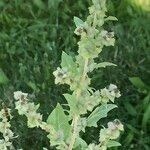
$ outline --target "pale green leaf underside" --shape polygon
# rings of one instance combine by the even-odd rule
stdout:
[[[59,104],[58,103],[56,107],[49,116],[47,120],[47,123],[53,126],[56,131],[63,131],[64,134],[66,138],[69,137],[70,131],[71,130],[70,126],[68,122],[68,116],[66,115],[65,114],[61,105]]]
[[[104,62],[97,64],[95,68],[96,69],[103,67],[104,68],[108,66],[116,66],[118,65],[108,62]]]
[[[86,146],[87,148],[87,143],[82,139],[83,138],[77,137],[75,144],[74,148],[75,146],[75,150],[85,150]]]
[[[105,21],[109,21],[109,20],[113,21],[117,21],[119,20],[115,17],[113,16],[109,16],[105,19]]]
[[[76,27],[80,27],[83,26],[84,22],[79,18],[78,17],[74,17],[74,20]]]
[[[75,72],[76,70],[76,65],[74,61],[73,62],[73,58],[64,52],[62,52],[62,56],[61,60],[62,58],[61,62],[61,66],[62,68],[66,68],[70,70],[69,71]]]
[[[119,142],[111,140],[110,139],[107,143],[107,147],[110,147],[108,148],[113,147],[121,146],[121,144]]]
[[[91,127],[92,126],[97,127],[97,122],[101,119],[107,117],[108,112],[113,109],[117,107],[116,105],[112,104],[105,104],[107,105],[102,105],[96,108],[90,115],[87,120],[87,126]]]
[[[77,106],[77,102],[75,96],[73,95],[68,94],[64,94],[64,96],[66,99],[69,105],[71,113],[77,114],[78,112],[78,110],[76,106]]]

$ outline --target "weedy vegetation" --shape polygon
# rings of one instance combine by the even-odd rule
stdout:
[[[105,13],[107,12],[106,5],[106,1],[93,0],[93,5],[89,9],[90,14],[87,18],[85,22],[78,17],[74,17],[74,21],[76,26],[75,34],[81,37],[78,43],[78,54],[74,58],[64,52],[62,53],[61,62],[61,67],[59,67],[53,73],[55,77],[55,84],[68,84],[70,87],[70,93],[63,94],[67,102],[66,106],[70,109],[64,108],[58,103],[55,109],[51,113],[48,117],[47,121],[43,121],[42,115],[37,111],[40,105],[36,105],[28,100],[28,94],[23,92],[19,91],[14,92],[14,97],[17,102],[15,102],[15,107],[18,111],[19,115],[25,115],[27,118],[27,126],[30,128],[39,127],[47,132],[50,140],[50,145],[56,147],[56,149],[65,150],[79,149],[80,150],[89,150],[93,149],[98,150],[105,150],[110,147],[120,146],[119,142],[115,141],[119,136],[121,131],[123,131],[123,126],[120,121],[116,119],[113,121],[108,122],[107,127],[103,127],[99,132],[99,142],[87,144],[80,136],[80,132],[85,132],[85,127],[97,127],[97,122],[102,118],[107,117],[108,112],[113,109],[117,107],[115,104],[110,104],[110,102],[114,103],[115,99],[121,96],[119,91],[116,85],[112,84],[109,85],[108,88],[104,88],[100,90],[97,90],[90,86],[91,80],[87,73],[100,68],[110,66],[116,66],[112,63],[108,62],[95,63],[94,59],[101,53],[104,46],[113,46],[115,41],[114,37],[114,33],[108,31],[103,28],[104,23],[109,20],[116,21],[117,19],[111,15],[107,17]],[[7,149],[13,146],[12,141],[14,137],[14,133],[10,130],[11,126],[10,121],[12,119],[9,108],[3,108],[0,115],[1,119],[0,125],[3,138],[0,142],[0,149]]]
[[[89,26],[93,26],[85,16],[89,15],[87,9],[89,5],[93,5],[91,0],[44,0],[35,0],[31,1],[17,0],[10,1],[0,0],[0,84],[0,127],[0,137],[2,149],[4,148],[29,150],[54,149],[59,148],[61,144],[69,147],[71,139],[75,139],[74,149],[95,148],[104,145],[103,148],[109,145],[118,147],[111,147],[108,149],[119,150],[133,149],[140,150],[150,150],[149,134],[150,130],[149,107],[150,102],[149,87],[150,83],[149,78],[150,71],[149,70],[150,59],[149,48],[150,44],[149,11],[149,0],[123,0],[107,1],[108,12],[105,12],[107,16],[111,15],[116,17],[111,17],[114,21],[117,17],[119,22],[106,20],[101,28],[97,23],[93,32]],[[124,125],[125,131],[118,140],[122,146],[109,136],[104,138],[110,141],[101,142],[100,135],[116,127],[121,122],[113,119],[119,118]],[[81,83],[80,78],[82,78],[83,68],[85,58],[82,59],[81,46],[85,53],[85,49],[89,50],[84,56],[88,57],[88,64],[85,79],[85,86]],[[101,35],[105,40],[101,40],[101,45],[95,48],[99,49],[104,49],[96,56],[96,51],[89,51],[91,46],[94,50],[93,42],[102,31],[105,31]],[[109,109],[103,106],[105,105],[117,107],[113,103],[113,97],[108,94],[114,95],[120,98],[114,101],[118,107],[114,109],[107,115]],[[63,130],[55,124],[51,126],[47,127],[49,117],[49,124],[63,120],[66,124],[62,124]],[[95,115],[97,122],[93,126],[88,124],[91,115]],[[72,137],[75,124],[75,115],[78,115],[77,133]],[[80,100],[75,104],[76,94],[80,86],[81,88]],[[116,41],[115,46],[106,46],[108,41],[113,44],[113,40],[114,32]],[[99,115],[96,110],[104,110],[102,118],[98,118]],[[57,114],[61,114],[56,121],[51,118]],[[18,100],[14,100],[13,93],[16,89],[24,92],[16,92],[14,96]],[[79,16],[74,18],[76,26],[76,31],[73,21],[73,16]],[[90,35],[91,41],[84,40]],[[88,105],[82,113],[80,109]],[[66,128],[70,128],[66,134],[64,132]],[[106,65],[113,65],[109,67],[103,67]],[[104,98],[106,94],[110,99]],[[54,134],[49,134],[50,129]],[[121,92],[121,98],[117,85]],[[72,67],[67,66],[68,62]],[[72,71],[74,67],[76,68],[74,72]],[[75,30],[76,37],[73,35]],[[108,17],[105,16],[103,21]],[[98,115],[94,114],[95,110]],[[77,31],[81,31],[82,35]],[[105,62],[112,62],[115,64],[109,63]],[[51,140],[53,144],[50,146]]]

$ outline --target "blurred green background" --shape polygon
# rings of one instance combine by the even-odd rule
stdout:
[[[13,109],[12,114],[13,112],[14,117],[12,121],[13,126],[12,128],[19,137],[13,140],[16,147],[16,149],[21,148],[25,150],[42,150],[42,147],[46,147],[53,150],[55,148],[50,148],[48,139],[46,138],[46,134],[39,129],[27,129],[26,122],[26,118],[18,116],[16,110],[14,110],[13,91],[20,90],[30,93],[31,100],[41,104],[40,111],[43,115],[45,120],[55,106],[57,102],[65,103],[62,94],[68,91],[68,86],[59,86],[54,84],[54,79],[52,72],[59,66],[62,49],[73,56],[77,50],[77,44],[78,38],[73,34],[75,27],[73,20],[73,16],[78,16],[84,20],[88,14],[88,8],[91,3],[91,0],[10,0],[0,0],[0,102],[4,101],[9,107]],[[117,148],[114,150],[150,150],[150,66],[150,0],[108,0],[108,14],[116,16],[118,18],[118,22],[105,24],[105,29],[112,30],[116,33],[116,42],[115,47],[106,48],[97,59],[98,62],[106,60],[117,64],[119,67],[112,68],[108,68],[96,71],[91,74],[92,80],[92,84],[97,90],[111,83],[117,84],[121,91],[122,97],[116,102],[119,106],[118,110],[110,114],[110,117],[99,122],[99,128],[101,128],[101,122],[105,123],[114,118],[119,118],[125,124],[125,131],[122,135],[120,141],[122,143],[122,147]],[[88,142],[96,142],[98,139],[98,129],[93,128],[85,130],[89,131],[81,136]]]

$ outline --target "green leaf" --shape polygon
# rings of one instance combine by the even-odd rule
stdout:
[[[124,103],[125,108],[130,115],[135,116],[137,115],[137,112],[134,106],[133,106],[127,101],[125,102]]]
[[[130,129],[131,132],[135,134],[140,135],[141,134],[139,130],[135,127],[133,125],[129,124],[126,123],[127,128]]]
[[[61,65],[62,68],[66,68],[70,70],[69,71],[75,72],[76,70],[76,66],[75,62],[74,62],[72,57],[68,55],[64,52],[62,52]]]
[[[107,143],[107,147],[110,147],[108,148],[113,147],[121,146],[121,144],[119,142],[111,140],[110,139]]]
[[[37,91],[37,87],[36,84],[30,81],[28,82],[27,83],[27,84],[32,90]]]
[[[0,69],[0,84],[4,84],[8,82],[8,78],[7,77],[1,68]]]
[[[98,63],[95,68],[97,68],[95,69],[103,67],[104,68],[108,66],[118,66],[114,64],[109,62],[101,62],[103,63]]]
[[[130,77],[129,79],[134,86],[138,88],[138,89],[142,91],[149,90],[150,88],[138,77]]]
[[[74,17],[74,20],[76,27],[80,27],[84,25],[84,23],[80,18],[76,17]]]
[[[109,20],[113,21],[117,21],[119,20],[115,17],[113,16],[109,16],[105,19],[105,21],[109,21]]]
[[[98,5],[99,4],[99,0],[92,0],[92,1],[94,5]]]
[[[95,109],[90,115],[87,120],[87,126],[91,127],[92,126],[97,127],[97,122],[102,118],[108,117],[107,116],[108,112],[113,109],[117,107],[116,105],[112,104],[104,104],[100,106]]]
[[[43,1],[41,0],[35,0],[33,1],[36,6],[41,9],[44,9],[45,7],[45,5]]]
[[[149,103],[143,115],[142,123],[142,127],[146,129],[146,125],[149,123],[150,119],[150,105]]]
[[[62,0],[48,0],[48,7],[51,8],[58,8],[60,2],[64,1]]]
[[[78,137],[77,138],[75,144],[74,148],[75,147],[74,149],[77,150],[85,150],[88,145],[87,144],[82,138]]]
[[[63,109],[61,105],[59,104],[58,103],[56,107],[49,116],[47,120],[47,123],[54,127],[55,130],[58,131],[63,131],[65,139],[67,139],[70,135],[71,131],[71,127],[68,122],[68,116],[66,115],[65,114]]]
[[[74,114],[78,114],[77,103],[76,97],[73,95],[67,94],[63,94],[66,99],[68,103],[70,108],[70,112]]]

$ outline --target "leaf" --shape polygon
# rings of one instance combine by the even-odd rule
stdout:
[[[142,91],[149,90],[149,87],[138,77],[130,77],[129,79],[134,86],[138,88],[138,89]]]
[[[44,9],[45,7],[45,5],[43,1],[41,0],[35,0],[33,1],[36,6],[41,9]]]
[[[74,148],[75,147],[74,149],[77,150],[85,150],[87,146],[87,143],[82,139],[83,138],[77,137],[75,144]]]
[[[150,104],[148,104],[147,108],[144,113],[143,116],[142,123],[142,127],[146,129],[146,126],[150,120]]]
[[[98,0],[92,0],[93,4],[95,5],[99,5],[100,3],[100,1]]]
[[[118,66],[114,64],[109,62],[101,62],[103,63],[98,63],[95,68],[97,68],[95,69],[103,67],[104,68],[108,66]]]
[[[113,147],[121,146],[121,144],[119,142],[111,140],[110,139],[107,143],[107,147],[110,147],[108,148]]]
[[[71,130],[71,127],[68,122],[68,116],[66,115],[65,114],[63,109],[61,105],[59,104],[58,103],[56,107],[49,116],[47,120],[47,123],[53,126],[56,131],[63,131],[65,138],[68,138],[70,134]]]
[[[87,120],[87,126],[91,127],[92,126],[97,127],[97,122],[102,118],[108,117],[107,116],[108,112],[113,109],[117,107],[116,105],[112,104],[104,104],[100,106],[95,109],[90,115]]]
[[[137,112],[134,106],[133,106],[127,101],[125,102],[124,103],[125,108],[130,115],[135,116],[137,115]]]
[[[76,27],[80,27],[84,25],[84,23],[80,18],[76,17],[74,17],[74,20]]]
[[[27,83],[27,84],[32,90],[37,91],[37,87],[36,84],[30,81],[28,82]]]
[[[75,96],[73,95],[67,94],[63,94],[67,101],[70,107],[70,111],[74,114],[78,114],[78,110],[76,106],[77,106],[76,103],[77,105],[77,101]]]
[[[119,20],[115,17],[113,16],[109,16],[105,19],[105,21],[109,21],[109,20],[113,21],[117,21]]]
[[[0,69],[0,84],[4,84],[8,82],[8,78],[7,77],[1,68]]]
[[[64,52],[62,52],[61,65],[62,68],[66,68],[70,70],[69,71],[75,72],[76,70],[76,66],[75,62],[74,62],[72,57],[68,55]]]
[[[58,8],[60,2],[64,1],[62,0],[48,0],[48,7],[51,8]]]
[[[137,128],[130,124],[126,124],[127,128],[131,130],[132,132],[133,133],[139,135],[141,134],[139,130]]]

